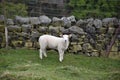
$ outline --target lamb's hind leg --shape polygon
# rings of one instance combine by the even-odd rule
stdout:
[[[42,54],[43,52],[40,48],[39,50],[39,55],[40,59],[44,59],[43,58]]]

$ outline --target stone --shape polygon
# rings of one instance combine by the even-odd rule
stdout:
[[[40,23],[44,25],[46,25],[50,24],[52,20],[47,16],[43,15],[39,17]]]
[[[114,17],[112,18],[104,18],[102,21],[104,27],[116,27],[114,26],[120,24],[118,23],[118,19]]]
[[[93,22],[93,24],[95,27],[96,28],[101,28],[102,26],[102,21],[99,19],[95,19]]]
[[[93,25],[94,19],[92,18],[88,18],[90,19],[86,19],[86,23],[90,24],[88,25]]]
[[[76,44],[75,46],[74,44],[72,49],[74,53],[76,53],[82,50],[82,49],[81,45]]]
[[[74,34],[85,34],[85,33],[82,28],[81,28],[77,26],[73,26],[69,28],[69,31]]]
[[[79,39],[77,35],[73,34],[72,33],[72,37],[70,39],[71,42],[79,42]]]
[[[26,33],[29,33],[30,35],[32,27],[30,24],[23,24],[22,27],[22,31]]]
[[[18,24],[22,24],[20,25],[25,24],[29,24],[30,20],[29,17],[25,17],[17,16],[16,15],[15,20],[17,23]]]
[[[113,27],[109,27],[107,33],[109,34],[113,34],[115,32],[115,28]]]
[[[87,23],[83,20],[81,19],[76,22],[76,26],[83,28],[85,27]]]
[[[30,17],[30,24],[35,25],[39,25],[40,23],[39,17]]]
[[[13,25],[14,24],[13,19],[7,19],[7,25]]]
[[[92,47],[90,44],[91,43],[84,43],[82,47],[83,49],[83,51],[87,52],[91,52],[93,48]]]
[[[53,17],[52,20],[52,25],[55,26],[62,26],[64,22],[62,22],[64,21],[59,18],[55,17]]]
[[[95,27],[92,26],[88,24],[86,27],[86,30],[85,31],[90,34],[95,34],[96,32]]]
[[[33,30],[31,34],[31,37],[30,38],[32,42],[37,42],[40,35],[38,31],[37,30]]]
[[[0,23],[2,23],[3,24],[5,19],[4,15],[0,15]]]
[[[6,28],[8,28],[8,32],[22,32],[22,28],[17,25],[10,25]]]
[[[4,25],[0,25],[0,32],[5,32],[5,28],[4,30],[5,26]]]
[[[49,33],[48,32],[48,27],[44,26],[40,26],[38,30],[41,34]]]
[[[49,32],[51,35],[58,36],[60,32],[60,27],[57,27],[49,26]]]
[[[71,21],[66,18],[68,17],[63,17],[60,19],[64,22],[62,26],[66,28],[72,27],[71,26]]]

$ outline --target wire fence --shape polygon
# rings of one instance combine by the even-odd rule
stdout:
[[[66,12],[69,10],[66,10],[66,3],[65,2],[61,2],[64,0],[59,1],[55,0],[57,1],[55,2],[50,1],[52,2],[49,1],[41,1],[43,0],[39,1],[34,5],[29,4],[28,9],[30,17],[31,16],[37,16],[42,15],[46,15],[50,17],[55,17],[53,16],[59,17],[64,16],[69,13]]]
[[[41,1],[43,0],[38,0],[35,4],[31,5],[32,4],[28,5],[29,7],[28,6],[29,10],[29,15],[32,16],[46,15],[50,17],[54,17],[54,16],[58,17],[67,16],[71,15],[71,13],[73,10],[73,8],[72,7],[68,7],[69,0],[60,0],[62,1],[56,0],[51,1],[47,0],[45,0]],[[92,17],[97,14],[93,12],[93,15],[91,15]],[[84,6],[80,6],[83,8],[85,8],[85,5],[82,5]],[[104,9],[106,7],[104,6],[100,6]],[[117,6],[118,10],[119,10],[120,8],[120,6]],[[115,0],[117,2],[119,3],[119,0]],[[110,6],[110,8],[114,7],[115,8],[114,6]],[[98,15],[98,18],[100,18],[100,15]],[[107,0],[110,1],[114,1],[114,0]],[[118,16],[120,12],[118,11]],[[103,11],[103,13],[105,12],[107,11]],[[89,11],[88,14],[89,16]],[[76,4],[78,4],[77,2]]]

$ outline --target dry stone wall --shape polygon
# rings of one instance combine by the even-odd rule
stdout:
[[[7,19],[7,23],[9,39],[9,45],[11,48],[24,47],[39,49],[38,39],[40,35],[46,34],[50,34],[55,36],[59,36],[61,34],[72,34],[70,41],[71,42],[68,51],[77,54],[85,54],[89,56],[96,56],[105,55],[101,53],[106,50],[107,45],[109,45],[113,35],[114,35],[116,29],[120,23],[120,19],[114,18],[95,19],[91,18],[87,19],[82,19],[76,20],[74,16],[65,17],[59,18],[56,17],[50,18],[48,16],[42,15],[43,16],[35,17],[26,17],[16,16],[14,20],[12,19]],[[4,26],[4,16],[2,15],[0,15],[0,48],[5,47]],[[113,48],[117,48],[116,51],[120,51],[120,33],[119,33],[115,42],[115,47]]]

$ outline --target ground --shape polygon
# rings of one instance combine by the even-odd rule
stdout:
[[[63,63],[59,62],[58,56],[58,53],[54,51],[48,51],[48,57],[41,60],[39,58],[39,54],[38,50],[19,49],[14,50],[14,49],[7,50],[5,49],[0,49],[0,80],[120,80],[120,59],[102,58],[104,57],[98,58],[100,57],[89,57],[82,55],[75,55],[70,53],[66,53],[64,57]]]

